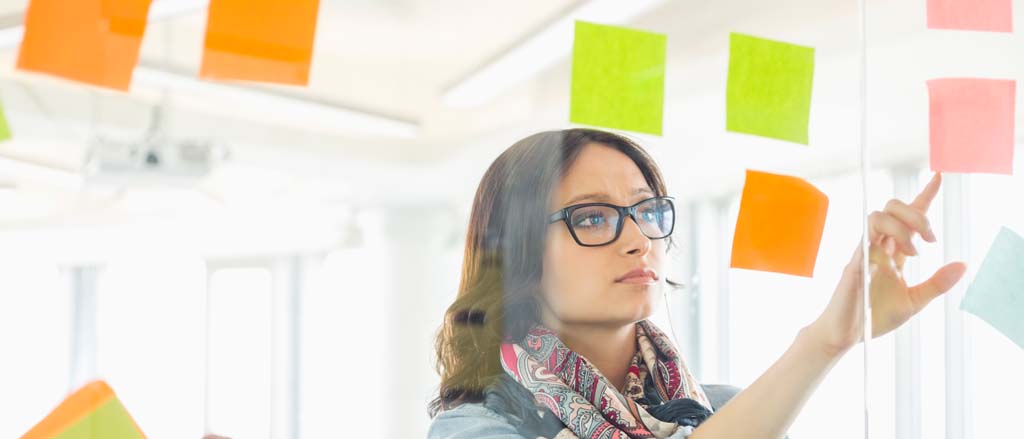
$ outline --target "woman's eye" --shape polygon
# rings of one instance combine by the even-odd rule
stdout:
[[[604,224],[606,219],[603,215],[595,213],[578,216],[574,224],[575,226],[580,227],[596,227],[600,226]]]
[[[657,222],[660,218],[659,212],[653,209],[648,209],[640,212],[642,220],[646,222],[653,223]]]

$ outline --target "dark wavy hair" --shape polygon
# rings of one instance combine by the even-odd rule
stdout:
[[[437,370],[441,378],[438,395],[430,402],[428,411],[431,416],[463,403],[483,401],[485,389],[495,384],[503,374],[498,354],[501,341],[521,341],[529,329],[539,321],[538,300],[545,240],[548,228],[548,200],[554,189],[585,147],[592,144],[599,144],[622,152],[635,163],[656,196],[666,195],[666,187],[662,174],[648,153],[632,140],[617,134],[591,129],[569,129],[534,134],[513,144],[494,161],[482,178],[474,198],[466,239],[460,283],[455,301],[448,309],[436,338]]]

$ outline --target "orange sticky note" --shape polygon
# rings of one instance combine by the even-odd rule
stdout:
[[[930,99],[930,168],[937,172],[1012,174],[1014,148],[1015,80],[964,78],[933,79],[927,82]]]
[[[825,222],[829,202],[827,196],[805,180],[795,177],[748,170],[733,241],[731,267],[812,277]]]
[[[1012,32],[1012,0],[927,0],[927,22],[929,28],[940,29],[969,30],[999,32]]]
[[[24,435],[21,439],[105,439],[109,438],[128,439],[146,439],[144,435],[132,419],[109,386],[104,381],[94,381],[84,386],[69,396],[45,418]]]
[[[25,17],[25,30],[17,62],[18,69],[50,74],[72,80],[124,91],[128,90],[133,70],[138,60],[140,44],[145,30],[147,17],[151,0],[30,0]]]
[[[297,85],[306,85],[308,81],[319,5],[319,0],[210,0],[208,19],[200,76],[205,79],[258,81]]]

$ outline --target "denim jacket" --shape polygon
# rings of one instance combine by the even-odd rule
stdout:
[[[438,414],[433,420],[427,436],[428,439],[535,439],[525,437],[519,434],[516,427],[509,422],[508,418],[490,409],[482,403],[466,403]],[[715,411],[739,392],[740,388],[724,385],[702,385],[704,390]],[[686,437],[682,429],[680,429],[681,437]]]

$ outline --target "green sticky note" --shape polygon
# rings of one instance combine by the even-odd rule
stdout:
[[[665,65],[667,40],[666,35],[618,27],[577,21],[575,27],[575,37],[573,49],[570,122],[658,135],[662,134]]]
[[[94,411],[62,432],[56,439],[95,439],[108,438],[131,439],[143,439],[144,437],[139,430],[124,407],[117,398],[112,398]]]
[[[814,48],[806,47],[735,33],[730,34],[730,53],[727,90],[727,131],[756,135],[808,145],[808,131],[814,64]]]
[[[5,113],[2,106],[0,106],[0,141],[4,141],[9,139],[12,137],[8,122],[7,121]]]
[[[1024,350],[1024,238],[1004,227],[1000,231],[985,258],[973,282],[968,289],[960,306],[961,309],[977,316],[1007,336]]]

